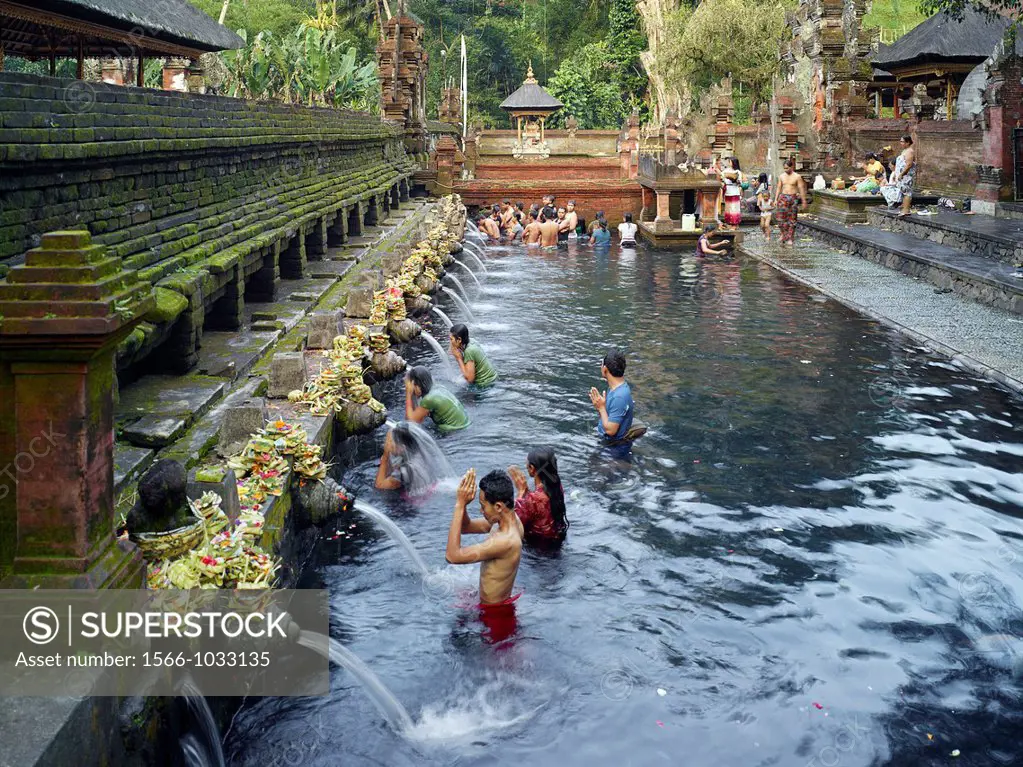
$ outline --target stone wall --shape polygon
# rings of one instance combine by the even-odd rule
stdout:
[[[601,157],[610,156],[617,157],[619,132],[603,130],[545,130],[545,140],[550,149],[551,157],[560,155],[586,157]],[[480,156],[493,155],[511,157],[518,133],[514,130],[488,130],[481,133],[477,140],[478,152]]]
[[[875,152],[886,146],[891,146],[895,155],[899,153],[899,139],[908,132],[914,139],[918,164],[917,187],[945,194],[970,196],[977,185],[977,165],[983,162],[984,133],[967,120],[943,121],[924,120],[918,123],[907,120],[886,119],[857,121],[849,124],[847,131],[847,152],[840,172],[857,172],[854,166],[868,152]]]
[[[166,343],[168,366],[182,370],[194,364],[204,327],[239,328],[245,297],[271,301],[281,277],[301,277],[307,259],[319,257],[329,244],[341,244],[351,228],[375,222],[387,207],[407,192],[413,164],[406,154],[398,127],[366,114],[0,73],[0,272],[37,244],[43,232],[65,229],[89,229],[95,241],[158,289],[158,306],[119,354],[119,366],[129,366]]]
[[[501,179],[514,180],[573,179],[619,179],[621,175],[620,158],[616,155],[611,158],[594,158],[586,157],[568,158],[556,155],[546,159],[525,159],[517,160],[510,156],[503,158],[489,157],[477,164],[475,170],[475,178],[480,180]]]

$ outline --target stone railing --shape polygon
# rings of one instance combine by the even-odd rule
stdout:
[[[184,370],[194,364],[203,327],[239,328],[245,297],[271,301],[281,277],[301,277],[307,258],[315,258],[366,223],[375,223],[387,207],[406,194],[414,164],[404,151],[400,129],[369,114],[17,75],[0,73],[0,272],[5,272],[47,232],[64,229],[86,230],[146,283],[157,287],[157,306],[117,356],[119,368],[129,366],[169,341],[168,367]]]

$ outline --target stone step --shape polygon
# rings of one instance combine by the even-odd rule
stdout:
[[[182,435],[189,425],[206,413],[225,393],[229,380],[221,378],[198,375],[179,376],[159,375],[147,375],[122,390],[115,411],[115,422],[120,429],[122,441],[144,448],[158,448],[166,446]]]
[[[344,260],[332,258],[329,260],[311,263],[308,268],[309,276],[314,279],[330,279],[337,280],[344,276],[348,271],[357,261],[348,259]]]
[[[248,373],[260,358],[279,336],[279,331],[249,331],[244,332],[230,331],[206,331],[203,335],[196,371],[201,374],[236,380]]]
[[[128,483],[140,477],[145,470],[153,463],[156,453],[154,449],[136,447],[125,443],[116,443],[114,447],[114,491],[116,496]]]
[[[996,217],[1009,220],[1023,220],[1023,202],[1011,202],[1009,203],[999,203]]]
[[[983,256],[1012,264],[1023,261],[1023,221],[1001,219],[981,214],[971,214],[952,211],[940,211],[935,214],[913,214],[905,218],[899,218],[896,210],[874,209],[868,212],[868,223],[883,229],[906,234],[970,254]]]
[[[1023,278],[1014,278],[1015,271],[1011,266],[993,258],[969,254],[945,245],[941,245],[904,233],[882,230],[867,226],[845,226],[824,221],[805,218],[800,220],[800,226],[818,239],[832,246],[916,278],[926,280],[941,289],[949,289],[972,300],[1023,315]]]

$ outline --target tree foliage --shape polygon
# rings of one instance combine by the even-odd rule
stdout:
[[[759,0],[704,0],[694,9],[684,6],[670,15],[666,23],[671,27],[659,54],[658,69],[669,80],[675,79],[689,83],[694,96],[730,74],[734,81],[742,82],[756,100],[764,98],[770,93],[773,77],[779,67],[777,41],[781,39],[785,28],[785,6]]]
[[[548,86],[548,91],[565,105],[564,109],[558,112],[551,121],[551,127],[561,127],[569,115],[573,116],[582,129],[619,128],[630,109],[628,101],[623,101],[609,51],[609,42],[601,41],[582,47],[576,54],[562,62]]]
[[[998,14],[1010,17],[1017,22],[1023,21],[1023,0],[985,0],[981,2],[974,0],[920,0],[919,6],[921,11],[927,16],[946,11],[952,18],[959,20],[963,17],[965,10],[969,7],[991,16]]]

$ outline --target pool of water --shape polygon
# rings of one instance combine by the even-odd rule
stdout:
[[[445,565],[444,549],[453,506],[453,480],[418,504],[372,489],[383,433],[347,443],[338,457],[343,482],[398,522],[437,574],[424,583],[396,545],[363,519],[348,520],[319,544],[303,586],[328,588],[332,595],[332,634],[365,661],[408,709],[416,725],[405,737],[392,732],[349,674],[335,669],[329,698],[258,700],[240,712],[227,738],[229,765],[680,765],[994,765],[1023,763],[1021,686],[1023,565],[1023,438],[1020,399],[832,302],[789,282],[758,262],[702,263],[683,254],[648,250],[535,253],[516,248],[491,248],[482,291],[465,279],[481,341],[502,376],[493,389],[477,394],[453,383],[474,421],[470,429],[438,439],[457,472],[521,465],[533,445],[556,446],[572,528],[560,554],[525,552],[518,577],[518,631],[511,641],[491,646],[468,604],[479,571]],[[608,345],[625,347],[638,415],[651,429],[624,461],[599,451],[587,391],[599,382],[599,362]],[[401,382],[392,380],[380,392],[396,421],[402,418]],[[436,357],[420,339],[403,353],[440,373]],[[457,322],[463,315],[444,295],[438,303]],[[432,333],[447,343],[438,318]]]

